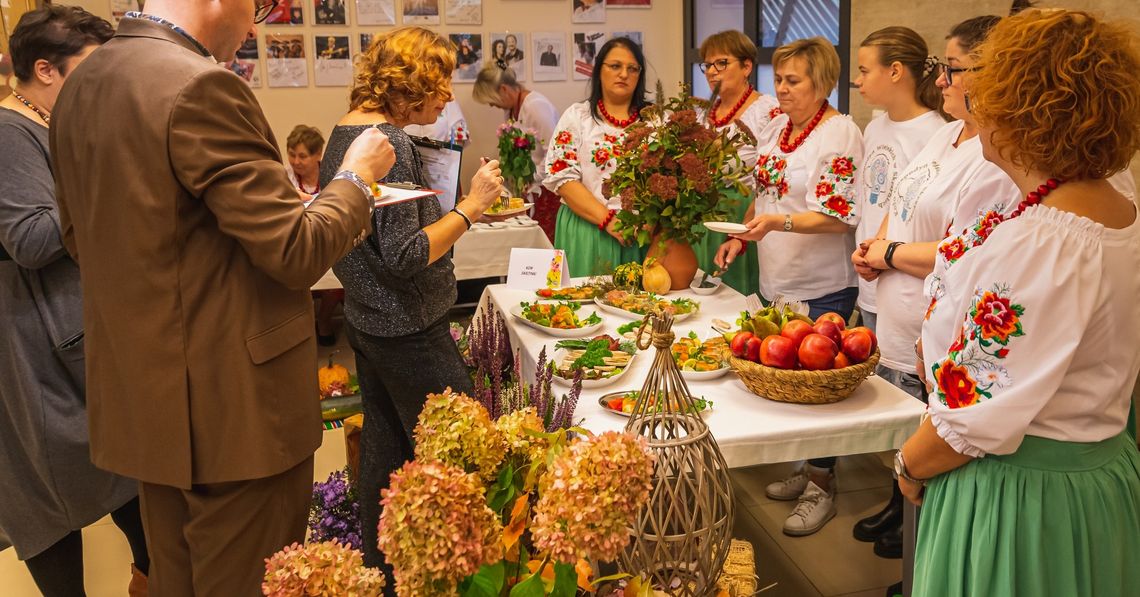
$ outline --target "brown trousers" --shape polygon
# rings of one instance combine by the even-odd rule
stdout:
[[[265,567],[264,559],[291,543],[304,541],[312,488],[314,464],[311,456],[291,469],[271,477],[235,482],[194,485],[190,491],[163,485],[140,483],[141,511],[150,554],[149,593],[152,597],[260,596]]]

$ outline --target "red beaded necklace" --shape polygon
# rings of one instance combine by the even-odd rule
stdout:
[[[753,86],[749,83],[747,89],[738,101],[726,116],[718,119],[715,115],[721,103],[722,98],[718,97],[712,108],[710,115],[710,119],[715,128],[719,128],[724,126],[733,121],[740,110],[751,96],[754,90]]]
[[[310,192],[305,188],[303,182],[298,177],[297,181],[298,189],[306,194],[315,195],[320,192],[320,183],[319,178],[314,191]]]
[[[607,110],[602,99],[599,99],[597,103],[598,110],[607,121],[614,126],[623,129],[625,128],[637,120],[639,116],[638,110],[633,110],[627,119],[621,120],[614,117]]]
[[[1029,192],[1026,196],[1009,215],[1003,217],[994,225],[982,230],[979,234],[980,237],[974,246],[984,243],[995,228],[1000,224],[1018,217],[1024,213],[1028,208],[1041,203],[1046,196],[1065,182],[1063,179],[1053,178],[1049,178],[1034,191]]]
[[[789,139],[794,126],[794,124],[790,118],[779,140],[779,148],[785,153],[790,153],[796,150],[806,139],[814,129],[818,125],[829,106],[828,100],[824,100],[822,106],[809,123],[794,140],[789,143]]]

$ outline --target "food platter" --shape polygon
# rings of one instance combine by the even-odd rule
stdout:
[[[626,376],[636,356],[636,349],[627,343],[624,348],[607,348],[603,345],[601,354],[610,356],[600,356],[597,365],[588,367],[582,381],[583,388],[595,388],[609,385]],[[591,350],[565,347],[565,344],[576,343],[594,345],[597,339],[585,339],[566,342],[560,342],[557,346],[551,362],[554,368],[552,379],[563,385],[572,385],[575,369],[571,366]]]
[[[566,306],[572,310],[577,318],[583,325],[576,327],[556,327],[540,323],[527,318],[524,314],[526,305],[531,305],[531,303],[524,303],[511,307],[510,311],[511,315],[527,326],[541,331],[552,336],[563,338],[574,338],[591,335],[601,329],[604,322],[593,309],[580,309],[580,304],[563,302],[561,303],[534,303],[534,305],[548,305],[552,307]]]
[[[606,293],[604,297],[595,297],[594,302],[601,310],[629,318],[642,318],[656,305],[669,306],[674,309],[674,321],[679,322],[685,320],[699,311],[700,306],[698,302],[685,298],[670,300],[646,292],[632,293],[618,290]]]
[[[636,401],[639,391],[626,390],[607,393],[598,398],[598,403],[601,408],[606,411],[613,414],[624,417],[630,417],[632,414],[632,406]],[[703,416],[707,415],[712,408],[712,402],[694,396],[694,404],[697,408],[698,412]],[[617,400],[621,400],[622,408],[617,407]]]

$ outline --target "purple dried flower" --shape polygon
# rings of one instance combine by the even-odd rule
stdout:
[[[313,496],[309,517],[310,539],[315,542],[337,539],[344,544],[358,547],[362,546],[358,509],[355,491],[348,481],[347,472],[342,470],[331,473],[326,481],[314,483]]]

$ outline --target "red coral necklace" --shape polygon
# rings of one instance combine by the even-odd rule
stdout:
[[[789,141],[794,125],[789,115],[789,120],[779,140],[779,148],[785,153],[790,153],[795,151],[818,125],[829,106],[828,100],[824,100],[822,106],[809,123],[797,137],[794,141]]]
[[[721,98],[718,97],[712,108],[710,119],[715,128],[719,128],[724,126],[733,121],[746,102],[751,96],[754,90],[753,86],[749,84],[747,89],[738,101],[725,117],[718,119],[715,115],[721,103]]]
[[[607,121],[614,126],[623,129],[625,128],[637,120],[639,116],[638,110],[633,110],[627,119],[622,120],[616,118],[610,114],[606,108],[602,99],[599,99],[597,103],[598,110]]]

